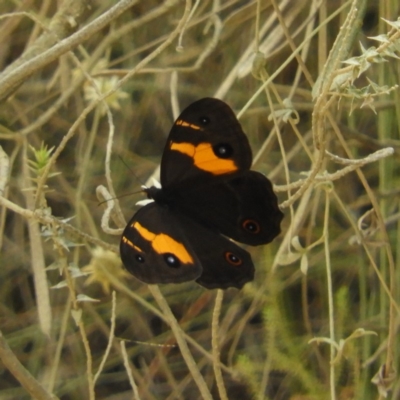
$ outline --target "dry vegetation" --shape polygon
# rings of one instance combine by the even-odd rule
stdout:
[[[396,23],[400,0],[373,1],[263,0],[168,1],[142,0],[71,0],[0,1],[0,136],[2,149],[0,153],[0,399],[10,399],[271,399],[399,399],[399,264],[399,132],[397,120],[400,112],[399,90],[400,23]],[[127,275],[120,265],[117,248],[121,229],[134,212],[140,186],[156,171],[165,140],[175,115],[190,102],[205,96],[221,97],[235,109],[255,151],[254,167],[273,180],[285,216],[282,233],[271,245],[250,249],[256,264],[256,279],[241,290],[207,291],[193,282],[178,285],[148,286]]]

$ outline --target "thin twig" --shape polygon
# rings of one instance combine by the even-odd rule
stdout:
[[[86,241],[93,244],[112,251],[117,252],[117,247],[112,245],[97,238],[95,238],[81,231],[69,224],[52,216],[47,215],[39,210],[33,211],[21,207],[7,199],[1,196],[0,197],[0,205],[2,205],[22,216],[27,219],[37,221],[44,225],[51,225],[62,229],[83,241]]]
[[[120,345],[123,358],[124,365],[128,376],[129,381],[133,391],[134,397],[135,400],[140,400],[140,396],[139,393],[138,388],[133,377],[130,367],[129,359],[127,353],[125,343],[125,341],[121,341]]]
[[[208,400],[212,400],[211,394],[195,362],[186,342],[182,331],[168,304],[157,285],[148,285],[149,289],[166,318],[168,323],[172,330],[187,366],[194,380],[198,387],[203,399]]]
[[[9,346],[3,335],[3,334],[0,330],[0,358],[3,364],[18,381],[27,392],[31,396],[35,399],[40,400],[56,400],[59,398],[54,395],[50,393],[43,387],[41,383],[37,381],[23,365],[22,365]]]
[[[0,101],[6,99],[15,89],[19,84],[36,71],[54,61],[64,54],[68,51],[74,48],[103,28],[137,2],[137,0],[120,0],[116,5],[93,21],[72,35],[62,40],[47,50],[30,59],[21,65],[11,71],[7,71],[7,73],[0,74]]]
[[[228,400],[228,398],[225,386],[222,375],[221,366],[220,353],[219,330],[219,318],[221,310],[223,299],[223,290],[219,289],[216,296],[214,309],[212,319],[212,348],[213,362],[213,366],[216,382],[221,400]]]
[[[94,376],[93,380],[94,384],[95,385],[104,367],[106,361],[111,350],[112,344],[114,339],[116,320],[116,293],[114,290],[112,293],[112,301],[111,316],[110,320],[111,320],[110,332],[107,347],[105,351],[101,362],[98,368],[98,370]]]

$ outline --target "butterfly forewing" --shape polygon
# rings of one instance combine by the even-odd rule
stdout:
[[[202,269],[201,265],[186,236],[176,220],[175,214],[166,208],[160,206],[155,203],[151,203],[138,211],[129,222],[123,233],[120,245],[121,258],[127,270],[141,281],[151,284],[160,283],[178,283],[193,280],[200,276]]]
[[[194,102],[184,110],[175,122],[168,137],[161,163],[161,183],[163,188],[174,187],[182,183],[200,179],[205,180],[212,180],[217,177],[250,169],[252,158],[251,149],[247,138],[233,112],[229,106],[220,100],[211,98],[206,98]]]
[[[120,246],[121,258],[127,270],[140,280],[149,284],[162,283],[177,283],[194,280],[206,288],[224,288],[233,287],[240,288],[254,278],[254,267],[249,253],[219,234],[196,223],[178,212],[173,212],[153,202],[141,209],[128,224],[123,234]]]

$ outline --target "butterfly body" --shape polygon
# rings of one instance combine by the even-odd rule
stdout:
[[[279,208],[270,181],[260,173],[251,170],[252,154],[248,140],[232,110],[221,100],[206,98],[193,103],[183,111],[175,122],[167,140],[161,163],[161,188],[151,187],[144,190],[154,202],[145,206],[134,215],[123,232],[120,247],[122,261],[129,272],[146,283],[177,283],[194,280],[206,288],[220,288],[235,287],[240,288],[254,277],[254,266],[249,253],[229,239],[251,245],[259,245],[268,243],[279,234],[283,215]]]

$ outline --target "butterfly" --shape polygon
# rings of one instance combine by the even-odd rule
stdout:
[[[254,266],[250,254],[234,242],[255,246],[270,243],[280,232],[280,224],[284,214],[280,210],[270,181],[261,173],[251,170],[252,154],[248,139],[234,113],[226,103],[216,98],[203,98],[191,104],[179,115],[170,132],[162,156],[160,174],[161,188],[155,186],[144,189],[148,198],[153,200],[134,214],[124,230],[120,242],[120,252],[122,261],[127,270],[138,279],[148,284],[169,283],[179,283],[194,280],[207,289],[233,287],[240,288],[254,278]]]

